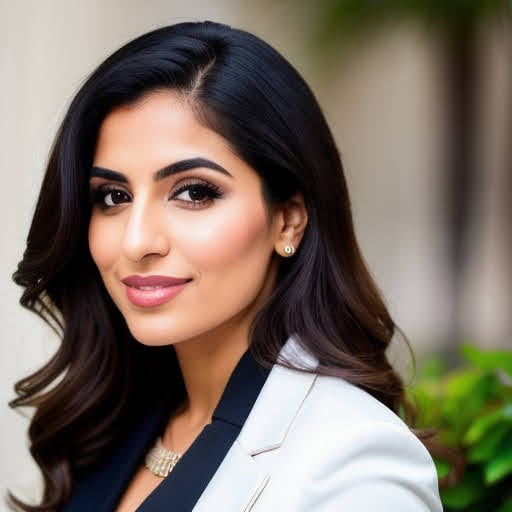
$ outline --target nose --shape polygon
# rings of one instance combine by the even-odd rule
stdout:
[[[164,256],[168,253],[170,248],[168,228],[164,212],[156,205],[151,205],[147,202],[141,201],[132,203],[125,228],[122,245],[122,249],[126,258],[133,262],[140,262],[145,258],[152,255]]]

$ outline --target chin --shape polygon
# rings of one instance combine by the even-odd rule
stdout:
[[[163,339],[159,337],[141,337],[133,335],[136,341],[141,344],[147,346],[153,346],[158,347],[162,346],[171,345],[174,343],[170,342],[169,342],[168,338]]]
[[[130,331],[135,340],[140,343],[147,346],[160,346],[171,345],[177,342],[172,336],[167,333],[160,331],[153,332],[141,329],[131,329],[130,327]]]
[[[153,319],[146,322],[139,320],[131,323],[127,323],[130,332],[137,342],[147,346],[159,346],[174,345],[193,338],[197,333],[193,332],[189,332],[182,327],[174,325],[169,325],[164,322],[159,323]]]
[[[169,335],[168,330],[155,328],[155,326],[145,326],[140,324],[143,322],[126,322],[131,335],[139,343],[148,346],[163,346],[172,344],[172,336]]]

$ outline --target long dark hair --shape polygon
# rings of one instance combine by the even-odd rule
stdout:
[[[40,316],[62,335],[59,350],[41,369],[15,384],[17,396],[10,405],[36,407],[30,427],[31,452],[44,477],[44,494],[40,506],[29,506],[12,497],[13,502],[24,511],[54,511],[66,502],[79,475],[103,461],[116,438],[133,417],[148,407],[149,396],[160,401],[162,389],[177,400],[185,391],[172,347],[148,348],[136,342],[104,288],[88,249],[87,234],[90,211],[88,180],[99,126],[108,113],[118,106],[132,103],[158,88],[180,91],[204,124],[227,139],[236,153],[261,175],[265,198],[270,207],[301,192],[308,210],[308,224],[297,255],[282,262],[275,290],[253,323],[251,349],[262,365],[274,365],[285,340],[292,334],[319,362],[317,373],[341,377],[362,388],[396,412],[404,402],[403,384],[386,359],[385,352],[396,328],[363,261],[355,237],[348,194],[340,158],[329,129],[311,90],[291,65],[271,47],[253,35],[213,22],[177,24],[147,33],[119,49],[94,71],[72,101],[55,140],[29,233],[25,253],[14,275],[15,282],[24,288],[20,303]]]

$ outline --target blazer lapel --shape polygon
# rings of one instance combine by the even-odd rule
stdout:
[[[189,512],[193,510],[207,486],[228,454],[232,453],[228,460],[232,467],[253,462],[245,452],[237,450],[235,442],[261,390],[269,372],[258,366],[250,353],[246,352],[238,363],[229,380],[221,398],[213,414],[212,422],[206,426],[172,471],[138,508],[138,512]],[[241,485],[249,485],[253,477],[247,477]],[[244,474],[250,475],[252,470],[248,467]],[[223,507],[228,510],[237,509],[227,507],[224,500]]]
[[[255,461],[239,443],[235,441],[219,468],[201,496],[193,510],[195,512],[209,512],[217,510],[240,511],[245,511],[257,497],[268,481],[268,475]]]
[[[258,461],[258,455],[279,448],[284,440],[293,420],[316,379],[316,374],[312,373],[317,364],[316,360],[301,350],[295,340],[290,339],[281,352],[280,361],[288,361],[298,364],[308,372],[302,372],[275,365],[272,369],[238,437],[193,509],[194,512],[209,512],[213,510],[249,511],[270,478],[268,469]]]
[[[314,373],[305,373],[278,366],[274,366],[256,404],[240,434],[238,441],[250,456],[254,456],[280,447],[297,413],[317,377]]]

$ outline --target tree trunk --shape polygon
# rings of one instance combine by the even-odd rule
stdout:
[[[476,108],[476,86],[475,31],[472,24],[462,24],[458,27],[450,29],[447,33],[446,56],[446,113],[448,137],[446,143],[446,193],[445,198],[448,241],[448,261],[451,280],[450,314],[447,349],[448,354],[455,358],[462,335],[462,299],[468,251],[468,237],[471,226],[473,201],[477,171],[477,161],[475,153],[475,147],[477,143]]]

